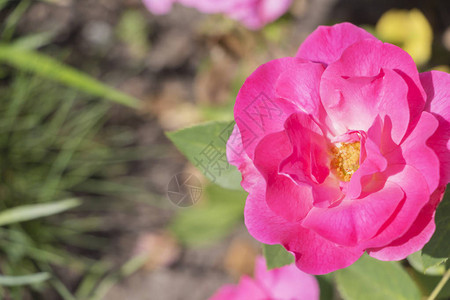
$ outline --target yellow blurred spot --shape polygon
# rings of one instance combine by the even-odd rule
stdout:
[[[439,65],[434,67],[430,70],[435,70],[444,72],[449,73],[450,73],[450,66],[446,65]]]
[[[417,9],[405,10],[392,9],[383,14],[376,25],[376,32],[381,40],[398,45],[412,56],[417,65],[423,65],[430,59],[433,36],[432,28],[422,12]]]
[[[239,279],[243,274],[247,275],[252,276],[254,268],[255,262],[258,252],[254,245],[245,239],[239,238],[234,238],[229,247],[227,251],[226,256],[224,261],[224,265],[226,272],[235,278],[235,279]]]

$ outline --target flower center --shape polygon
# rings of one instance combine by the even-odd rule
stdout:
[[[360,142],[354,142],[350,143],[342,143],[332,148],[332,153],[331,168],[340,180],[348,182],[359,167],[360,151]]]

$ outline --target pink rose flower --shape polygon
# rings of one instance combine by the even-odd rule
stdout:
[[[173,4],[177,2],[185,6],[195,8],[201,12],[209,14],[222,13],[227,15],[231,18],[239,21],[247,27],[254,30],[262,28],[265,25],[277,19],[287,11],[293,0],[143,0],[147,8],[154,14],[165,14],[169,12]]]
[[[285,266],[277,269],[267,270],[264,258],[259,256],[256,261],[254,280],[247,276],[242,277],[238,285],[226,285],[219,289],[209,300],[240,300],[263,299],[296,300],[319,300],[319,287],[316,278],[299,270],[293,265]]]
[[[450,177],[450,116],[449,101],[450,74],[434,71],[419,74],[411,57],[399,47],[381,42],[365,31],[349,23],[344,23],[329,27],[320,27],[305,40],[295,56],[273,60],[259,67],[245,82],[238,94],[234,110],[236,125],[227,145],[228,160],[238,167],[243,176],[242,185],[249,193],[245,208],[245,223],[250,233],[259,241],[269,244],[280,244],[295,255],[297,267],[308,273],[323,274],[351,265],[366,251],[371,256],[380,260],[399,260],[420,249],[429,241],[435,229],[434,215]]]

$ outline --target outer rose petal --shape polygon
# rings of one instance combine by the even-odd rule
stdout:
[[[422,87],[416,65],[408,53],[396,46],[389,44],[385,44],[377,40],[362,40],[348,47],[342,54],[339,60],[329,65],[325,72],[328,76],[337,78],[342,76],[347,77],[372,77],[380,74],[381,69],[386,70],[388,69],[393,70],[400,75],[408,86],[408,92],[407,96],[410,114],[410,124],[414,126],[424,107],[426,95]]]
[[[295,57],[297,57],[320,63],[329,64],[339,59],[344,50],[355,42],[365,39],[376,39],[376,38],[364,30],[350,23],[341,23],[330,27],[328,26],[319,26],[301,45]]]
[[[425,179],[416,168],[406,165],[393,165],[388,167],[384,174],[389,182],[398,184],[406,195],[390,219],[384,224],[375,237],[368,241],[361,243],[361,246],[365,248],[380,248],[390,243],[407,232],[414,222],[422,209],[428,202],[430,193]]]
[[[236,166],[242,174],[242,178],[241,185],[244,189],[244,190],[248,191],[255,185],[259,184],[262,180],[264,185],[264,179],[260,176],[259,172],[256,168],[253,163],[249,158],[243,148],[241,135],[237,126],[235,125],[232,133],[227,143],[226,152],[228,160],[230,164]]]
[[[299,270],[294,264],[275,269],[268,271],[263,256],[257,259],[255,270],[255,278],[264,289],[270,293],[270,299],[281,299],[304,300],[310,300],[319,299],[319,286],[317,281],[314,276],[305,273]]]
[[[445,185],[450,182],[450,103],[449,98],[450,100],[450,75],[446,73],[437,71],[433,71],[420,74],[420,78],[423,86],[427,94],[427,102],[425,110],[430,112],[439,120],[439,126],[433,136],[429,139],[427,143],[435,152],[438,156],[440,163],[440,186]]]
[[[302,228],[299,223],[286,221],[285,219],[275,214],[267,205],[264,197],[265,186],[256,186],[249,195],[246,202],[244,214],[245,218],[245,224],[250,234],[262,243],[271,244],[282,244],[296,256],[296,265],[303,271],[310,274],[325,274],[348,266],[355,262],[364,252],[362,249],[339,246],[323,238],[309,229]]]
[[[320,83],[324,68],[321,64],[309,63],[304,63],[282,73],[278,79],[275,87],[277,96],[290,101],[296,105],[298,109],[310,115],[318,122],[324,121],[325,117],[325,112],[321,104],[319,91]]]
[[[295,233],[299,231],[300,224],[295,222],[289,222],[284,218],[275,214],[268,206],[265,197],[266,188],[264,180],[262,185],[254,186],[247,198],[244,211],[245,224],[249,232],[254,238],[263,243],[270,244],[279,244],[287,242]]]
[[[434,219],[437,206],[442,199],[444,194],[445,188],[441,187],[432,194],[430,201],[422,210],[410,228],[405,234],[388,245],[381,248],[368,249],[369,255],[380,260],[388,261],[395,260],[400,260],[405,258],[409,255],[423,248],[423,247],[431,238],[435,230],[435,224]]]
[[[439,160],[435,153],[426,143],[429,138],[436,130],[438,126],[438,122],[434,116],[427,112],[423,112],[416,126],[407,138],[403,142],[397,150],[385,155],[390,164],[406,164],[412,166],[420,172],[426,180],[428,185],[429,191],[433,191],[438,187],[439,181]]]
[[[303,226],[313,230],[325,238],[341,245],[348,246],[355,246],[359,244],[363,241],[372,238],[393,213],[403,198],[404,194],[398,185],[387,183],[381,190],[372,193],[363,198],[356,200],[344,199],[338,206],[326,208],[313,208],[308,215],[302,222]]]
[[[297,267],[306,273],[318,275],[332,272],[349,266],[358,260],[364,252],[363,248],[353,247],[345,247],[334,243],[320,236],[313,231],[308,229],[300,228],[300,230],[296,232],[284,246],[295,255]]]
[[[282,130],[285,121],[290,114],[294,113],[297,109],[292,103],[286,100],[278,98],[275,93],[275,85],[280,75],[286,70],[291,68],[300,67],[302,60],[288,57],[271,61],[261,66],[249,76],[238,93],[234,110],[234,116],[242,137],[244,148],[251,160],[254,156],[254,150],[259,141],[268,134]]]

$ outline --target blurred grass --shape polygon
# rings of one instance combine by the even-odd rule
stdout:
[[[127,178],[127,162],[140,159],[143,150],[131,147],[133,134],[130,130],[117,131],[114,127],[105,129],[105,123],[111,104],[103,99],[134,108],[138,107],[139,100],[108,87],[90,76],[34,50],[52,42],[56,32],[45,32],[19,37],[14,36],[16,27],[31,1],[23,0],[11,7],[12,2],[0,1],[0,10],[9,6],[10,12],[1,26],[0,57],[0,299],[48,299],[52,289],[59,299],[91,299],[100,295],[98,290],[107,291],[105,280],[110,284],[122,278],[114,270],[114,265],[103,258],[108,242],[107,238],[98,236],[105,220],[95,214],[94,205],[103,199],[116,199],[131,191],[137,196],[141,191],[133,185],[135,180]],[[81,211],[61,214],[82,204],[77,198],[85,200]],[[78,278],[79,284],[66,281],[71,278]],[[67,274],[61,278],[56,270],[63,271]],[[80,94],[73,89],[84,92]],[[12,69],[4,64],[17,68]]]
[[[107,240],[90,234],[89,232],[101,230],[102,220],[91,216],[86,218],[81,214],[66,214],[62,216],[45,217],[79,205],[79,200],[59,200],[74,198],[88,199],[93,202],[109,197],[118,198],[131,190],[138,191],[132,184],[118,183],[116,179],[126,177],[127,161],[139,159],[137,149],[125,147],[129,139],[111,141],[114,131],[105,135],[104,125],[110,105],[106,102],[101,102],[88,95],[80,95],[76,92],[35,76],[5,67],[0,87],[0,272],[4,281],[0,280],[0,295],[14,299],[26,299],[32,295],[32,299],[40,299],[42,292],[52,286],[63,299],[75,299],[71,293],[75,288],[60,281],[55,274],[55,267],[62,268],[78,276],[90,276],[94,260],[67,250],[75,248],[97,253],[100,257]],[[95,271],[100,280],[112,270],[106,261],[101,261]],[[82,292],[86,295],[92,295],[98,282],[90,283],[92,290]],[[84,203],[83,210],[89,212],[89,203]],[[107,188],[93,189],[92,184]],[[124,130],[123,135],[133,135]],[[47,273],[45,282],[43,273]]]
[[[48,56],[21,47],[8,45],[4,44],[0,44],[0,62],[6,63],[15,67],[21,70],[32,72],[41,76],[64,84],[88,93],[91,95],[101,97],[132,108],[138,108],[140,104],[139,100],[108,87],[91,77]]]

